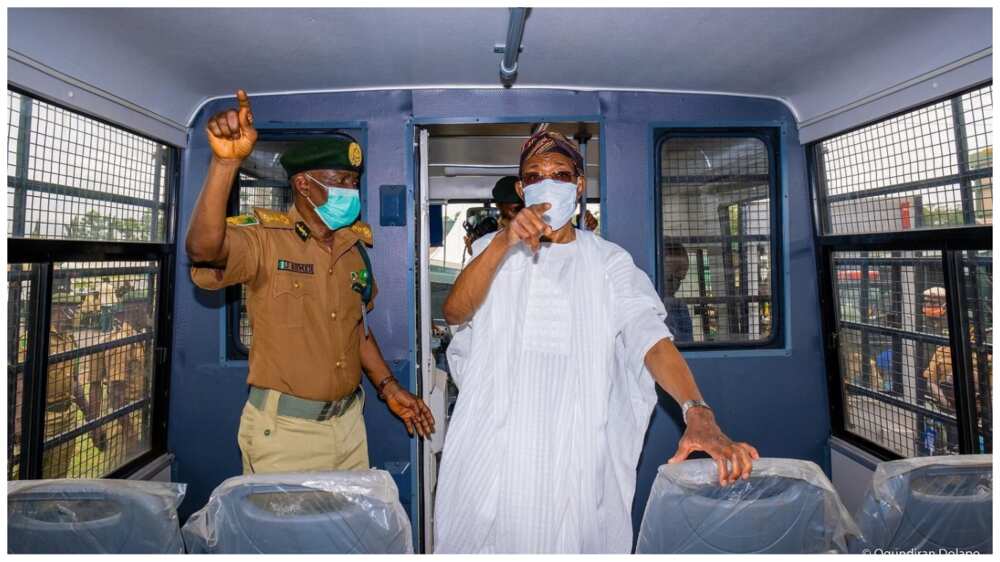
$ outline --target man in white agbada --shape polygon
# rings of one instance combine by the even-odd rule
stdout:
[[[446,439],[436,495],[435,516],[435,553],[629,553],[632,545],[631,507],[635,489],[636,467],[656,397],[655,382],[683,406],[687,427],[672,462],[679,462],[695,451],[704,451],[715,458],[722,486],[749,476],[757,451],[747,443],[735,443],[720,432],[664,322],[667,313],[651,282],[622,248],[568,223],[585,186],[581,156],[574,145],[557,132],[542,131],[532,136],[522,149],[518,191],[527,205],[507,228],[478,240],[473,247],[474,258],[460,275],[444,304],[445,319],[458,329],[448,349],[449,366],[460,391]]]

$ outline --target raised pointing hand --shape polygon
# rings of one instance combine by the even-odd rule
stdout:
[[[522,209],[517,214],[506,230],[508,247],[512,247],[521,240],[530,248],[533,253],[537,253],[540,246],[540,237],[551,235],[553,230],[542,218],[543,214],[552,206],[548,203],[539,203]]]
[[[209,143],[216,158],[227,160],[236,160],[243,161],[252,151],[258,136],[253,124],[253,117],[249,99],[245,91],[241,89],[236,94],[239,109],[230,109],[217,113],[209,119],[206,128]]]

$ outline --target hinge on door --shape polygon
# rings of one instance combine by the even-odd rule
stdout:
[[[829,350],[833,351],[837,350],[839,346],[839,331],[834,331],[830,333],[829,346]]]

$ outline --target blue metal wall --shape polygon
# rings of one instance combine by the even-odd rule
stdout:
[[[829,470],[826,440],[830,433],[821,345],[818,301],[805,160],[791,113],[777,101],[742,97],[676,94],[529,90],[425,90],[264,96],[252,99],[258,127],[354,122],[367,129],[366,182],[369,222],[373,223],[375,246],[371,255],[380,290],[371,324],[385,355],[402,374],[408,372],[411,349],[408,317],[412,314],[412,289],[410,282],[412,220],[407,227],[378,227],[378,185],[412,184],[410,127],[423,123],[599,119],[602,124],[604,224],[606,237],[631,252],[637,265],[653,276],[655,267],[654,129],[675,126],[772,126],[781,128],[782,187],[784,195],[785,349],[688,354],[688,360],[707,401],[713,405],[720,423],[733,439],[751,441],[764,456],[806,458]],[[182,517],[204,504],[213,487],[241,470],[235,435],[245,395],[246,364],[226,364],[219,359],[222,294],[199,291],[190,281],[182,240],[211,155],[202,131],[207,117],[233,103],[229,101],[209,103],[198,115],[184,160],[178,231],[179,240],[169,444],[177,458],[174,479],[189,484]],[[657,467],[673,454],[681,433],[679,410],[665,396],[654,414],[641,461],[633,516],[637,525]],[[370,398],[365,409],[373,465],[410,462],[411,448],[403,427],[377,399]],[[411,470],[397,478],[403,496],[409,491]]]

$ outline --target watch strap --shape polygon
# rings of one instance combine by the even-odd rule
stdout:
[[[682,416],[685,424],[687,424],[687,415],[689,410],[693,407],[701,407],[706,408],[710,410],[712,409],[705,401],[701,400],[686,400],[682,405]]]

